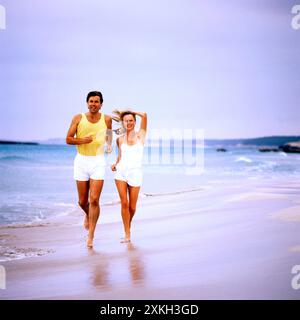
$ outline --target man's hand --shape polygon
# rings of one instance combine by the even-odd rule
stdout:
[[[93,136],[89,136],[82,138],[83,142],[83,144],[88,144],[92,142],[93,140]]]

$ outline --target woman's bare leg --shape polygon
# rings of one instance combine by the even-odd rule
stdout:
[[[127,196],[127,192],[128,186],[126,182],[124,181],[119,180],[115,180],[115,181],[119,195],[121,202],[121,212],[123,223],[125,233],[125,237],[123,242],[130,242],[130,221],[129,204]]]
[[[130,225],[131,227],[131,222],[136,211],[136,206],[140,189],[140,187],[135,187],[128,185],[129,191],[129,207],[130,221]]]

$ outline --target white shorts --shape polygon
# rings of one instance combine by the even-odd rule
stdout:
[[[142,170],[141,168],[127,168],[121,167],[117,165],[116,167],[115,180],[119,180],[127,182],[130,186],[136,187],[140,187],[142,184],[143,177]]]
[[[98,180],[104,180],[105,174],[106,163],[105,159],[103,155],[91,156],[84,156],[80,154],[77,154],[74,160],[74,179],[80,181],[89,181],[89,179]]]

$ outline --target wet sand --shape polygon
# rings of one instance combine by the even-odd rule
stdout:
[[[0,291],[0,299],[183,299],[300,299],[300,291],[292,288],[291,283],[293,276],[291,270],[294,265],[300,265],[300,204],[299,200],[300,182],[260,181],[213,182],[199,189],[181,193],[147,196],[141,197],[132,229],[132,243],[122,245],[119,240],[123,233],[118,204],[102,207],[93,249],[86,249],[85,244],[85,232],[82,226],[83,216],[79,208],[71,215],[50,220],[38,224],[19,227],[0,227],[0,239],[2,260],[11,258],[11,261],[1,261],[0,264],[5,267],[7,276],[6,289]],[[27,257],[18,260],[12,259],[22,255]]]

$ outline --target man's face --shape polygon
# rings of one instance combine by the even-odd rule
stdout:
[[[123,119],[123,126],[128,130],[130,130],[134,128],[135,127],[135,123],[136,123],[133,116],[130,113],[129,115],[125,115]]]
[[[91,113],[95,113],[99,112],[100,109],[102,105],[100,102],[100,97],[98,96],[93,96],[91,97],[90,97],[87,104],[88,104],[88,108]]]

